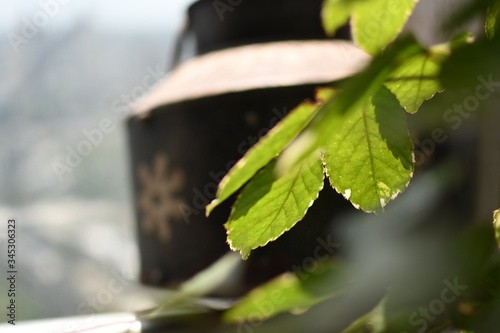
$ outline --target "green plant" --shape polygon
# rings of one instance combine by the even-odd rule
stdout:
[[[309,322],[309,331],[379,332],[438,332],[450,326],[482,332],[493,332],[497,322],[493,315],[500,313],[500,256],[494,249],[493,227],[475,227],[460,229],[447,238],[448,231],[416,227],[415,216],[405,216],[405,212],[432,210],[433,187],[446,186],[456,177],[447,161],[413,185],[427,192],[423,197],[410,196],[387,214],[383,208],[407,188],[415,170],[414,145],[407,126],[410,117],[418,112],[423,103],[432,103],[433,97],[446,90],[478,92],[478,82],[489,97],[498,87],[500,48],[497,20],[500,6],[500,0],[477,0],[443,21],[444,28],[459,25],[478,15],[485,15],[485,35],[473,37],[467,33],[458,34],[447,43],[426,48],[410,35],[401,35],[401,31],[418,0],[325,0],[322,15],[325,30],[332,34],[350,18],[355,43],[374,58],[364,70],[342,82],[338,87],[318,89],[315,101],[306,101],[293,110],[250,150],[229,172],[219,185],[216,198],[207,208],[207,214],[240,190],[226,226],[230,247],[247,259],[253,250],[275,240],[301,220],[319,195],[326,176],[331,186],[354,205],[378,221],[361,226],[357,247],[367,252],[352,264],[330,261],[318,263],[316,269],[302,277],[287,273],[253,291],[224,314],[227,323],[259,323],[248,327],[256,331],[301,331],[301,322]],[[457,127],[471,114],[461,110],[446,114],[447,119]],[[437,225],[443,220],[455,218],[444,214],[428,218]],[[441,131],[431,131],[435,137],[445,137]],[[282,313],[304,313],[299,318]],[[495,216],[496,230],[500,230],[497,211]],[[262,322],[278,315],[277,319]]]
[[[234,250],[240,250],[244,258],[248,257],[250,251],[277,238],[302,218],[322,188],[324,173],[329,178],[330,184],[356,207],[368,212],[380,212],[389,201],[405,190],[413,174],[413,147],[406,125],[407,120],[406,113],[415,113],[424,101],[431,98],[443,88],[441,68],[454,49],[466,45],[468,40],[462,36],[447,44],[425,49],[414,39],[408,36],[395,40],[415,4],[415,0],[398,2],[380,1],[326,1],[322,14],[326,30],[332,34],[352,16],[354,39],[361,48],[375,56],[372,63],[362,72],[352,77],[337,89],[324,89],[319,91],[315,102],[306,102],[295,109],[259,142],[234,166],[220,183],[216,199],[206,208],[208,214],[218,205],[244,186],[243,190],[233,207],[232,213],[226,225],[229,243]],[[372,13],[383,12],[389,19],[380,26],[379,34],[366,38],[366,27],[375,20]]]

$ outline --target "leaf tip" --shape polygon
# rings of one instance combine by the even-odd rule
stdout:
[[[338,92],[338,91],[331,87],[321,87],[316,90],[315,95],[315,99],[317,107],[318,106],[325,103],[334,97]]]
[[[209,217],[213,210],[220,204],[220,200],[218,199],[213,199],[205,208],[205,216],[208,217]]]
[[[242,250],[241,249],[240,254],[243,260],[247,260],[249,257],[251,251],[246,251]]]

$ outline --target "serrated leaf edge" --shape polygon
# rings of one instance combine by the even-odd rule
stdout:
[[[227,185],[231,177],[226,177],[233,169],[238,170],[242,169],[247,162],[251,153],[255,150],[257,145],[265,139],[265,138],[279,130],[278,125],[287,117],[285,117],[272,128],[268,132],[267,134],[260,138],[258,142],[253,145],[237,162],[228,172],[219,183],[216,195],[216,198],[211,201],[206,207],[205,211],[205,215],[208,217],[215,208],[223,202],[240,189],[247,184],[242,184],[238,189],[227,196],[224,200],[220,200],[219,196],[220,194],[220,189]],[[293,109],[289,114],[298,108],[306,105],[307,104],[312,107],[316,107],[315,111],[310,114],[309,118],[305,122],[303,129],[305,129],[312,120],[319,110],[324,101],[318,94],[318,90],[323,88],[317,88],[315,95],[315,99],[307,99],[302,102]],[[250,176],[249,181],[259,172],[267,166],[267,165],[256,171],[251,177]],[[279,153],[274,156],[274,158],[278,157],[282,153]],[[294,141],[292,140],[287,146]],[[328,89],[327,87],[322,89]]]
[[[340,194],[353,205],[354,209],[361,210],[367,213],[377,213],[377,210],[365,210],[361,209],[360,205],[353,203],[350,199],[351,194],[350,190],[345,190],[344,193],[342,191],[332,184],[326,161],[324,159],[324,148],[321,155],[322,164],[324,169],[324,172],[330,185],[336,192]],[[377,184],[377,194],[380,200],[380,208],[383,212],[384,207],[390,202],[394,200],[409,187],[410,182],[414,175],[414,167],[409,175],[409,181],[405,185],[403,190],[399,189],[386,201],[380,197]],[[416,162],[413,141],[412,144],[413,145],[411,155],[413,167]],[[407,131],[408,137],[410,133]],[[362,111],[363,115],[366,112]]]
[[[449,48],[443,49],[448,44],[440,44],[435,46],[434,46],[426,53],[424,62],[422,68],[421,73],[423,73],[428,60],[433,60],[439,51],[444,52],[450,52]],[[419,103],[415,102],[411,103],[416,106],[413,111],[409,111],[407,106],[400,102],[400,106],[409,114],[416,114],[424,102],[429,100],[433,98],[436,94],[444,92],[447,89],[441,88],[435,92],[430,96]],[[419,81],[419,86],[418,88],[420,92],[421,85],[423,80],[428,78],[421,74],[418,79]],[[392,90],[386,85],[387,81],[384,85],[388,90],[392,92]],[[434,61],[439,62],[439,61],[434,59]],[[397,95],[396,96],[397,99]]]
[[[270,239],[263,243],[261,243],[254,247],[252,247],[248,253],[244,253],[244,250],[233,246],[233,241],[229,238],[231,231],[225,226],[230,222],[226,222],[224,225],[226,229],[226,241],[232,251],[239,251],[241,256],[244,260],[248,259],[248,258],[251,253],[251,251],[257,249],[257,248],[266,246],[267,244],[276,240],[280,237],[286,232],[290,230],[299,222],[306,216],[307,212],[312,206],[319,196],[319,193],[323,190],[324,186],[325,174],[325,170],[323,167],[323,175],[322,179],[321,184],[317,192],[317,194],[310,202],[307,207],[301,215],[303,216],[293,223],[290,227],[283,230],[279,235],[275,237]],[[231,211],[230,216],[228,220],[230,220],[235,210],[235,205],[233,204]],[[239,200],[243,192],[242,190],[237,196],[237,200]],[[307,164],[307,160],[302,166],[300,166],[298,170],[302,170],[302,168]],[[297,171],[297,178],[300,177],[300,173],[301,172]],[[262,173],[262,170],[258,171]],[[320,160],[317,161],[320,162]]]

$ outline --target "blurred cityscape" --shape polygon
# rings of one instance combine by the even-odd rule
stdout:
[[[125,117],[134,101],[152,87],[166,71],[177,32],[182,23],[184,11],[189,1],[152,1],[145,4],[130,1],[101,3],[94,1],[87,2],[49,1],[27,1],[17,5],[1,0],[0,29],[0,214],[3,227],[13,216],[18,221],[17,240],[18,279],[17,284],[18,320],[74,315],[104,311],[137,310],[151,305],[152,299],[137,283],[138,267],[125,128]],[[6,272],[6,227],[0,229],[1,272]],[[0,299],[5,299],[7,280],[0,278]],[[0,323],[8,320],[3,314]]]

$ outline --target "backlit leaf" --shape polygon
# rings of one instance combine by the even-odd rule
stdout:
[[[271,163],[264,169],[245,187],[235,203],[229,220],[225,225],[228,232],[228,242],[233,250],[240,250],[243,258],[248,258],[251,250],[264,245],[276,239],[282,234],[294,226],[298,221],[302,219],[308,209],[318,197],[319,192],[323,187],[324,172],[319,157],[306,162],[299,167],[276,180],[274,171],[275,161]]]
[[[409,16],[418,0],[371,0],[357,3],[353,18],[352,27],[354,40],[359,46],[372,55],[376,55],[397,37],[402,30]]]
[[[207,214],[237,191],[253,177],[258,171],[264,167],[287,147],[307,125],[316,113],[320,104],[319,102],[306,101],[293,110],[246,153],[220,182],[216,197],[207,207]],[[333,94],[333,89],[327,88],[318,90],[317,99],[320,100],[327,98]]]
[[[381,88],[383,84],[392,74],[400,66],[410,59],[425,52],[425,50],[411,37],[400,40],[393,44],[382,54],[373,59],[372,63],[362,72],[346,81],[337,94],[328,100],[320,109],[318,113],[301,135],[280,155],[278,162],[278,172],[285,173],[296,164],[312,155],[312,153],[328,144],[333,132],[337,130],[338,125],[337,121],[338,117],[350,112],[354,112],[360,108]],[[406,123],[402,126],[406,127]]]
[[[398,99],[407,112],[412,113],[417,112],[421,104],[426,100],[432,98],[435,94],[443,89],[440,83],[439,74],[443,57],[440,53],[429,50],[426,54],[422,53],[410,59],[397,69],[393,73],[385,85]]]
[[[354,7],[355,0],[351,1],[325,0],[323,3],[323,7],[321,12],[323,25],[324,29],[328,35],[333,36],[337,30],[341,27],[346,24],[351,14]]]
[[[402,30],[409,16],[418,0],[372,0],[368,1],[354,0],[325,0],[322,12],[323,26],[328,34],[333,35],[338,28],[345,24],[350,16],[352,16],[351,24],[353,37],[356,44],[372,55],[376,55],[397,37]]]
[[[377,211],[384,207],[386,203],[405,189],[409,182],[413,172],[413,146],[406,127],[406,115],[395,97],[386,88],[382,88],[371,100],[366,100],[360,107],[345,114],[339,114],[334,121],[335,127],[332,132],[331,140],[325,146],[324,160],[326,169],[332,186],[355,206],[365,211]]]

